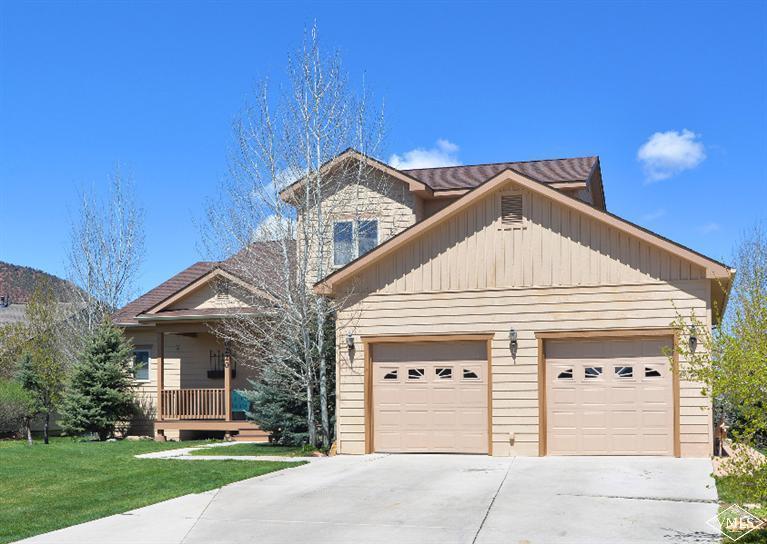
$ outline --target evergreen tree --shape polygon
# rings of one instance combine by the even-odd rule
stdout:
[[[302,391],[292,391],[281,373],[275,367],[266,367],[258,380],[250,380],[251,389],[239,392],[250,402],[250,410],[246,414],[248,418],[253,420],[265,431],[269,432],[273,443],[281,445],[300,445],[309,443],[306,412],[307,406]]]
[[[97,433],[100,440],[105,440],[114,434],[116,425],[130,417],[134,408],[132,368],[131,362],[132,348],[121,332],[110,323],[105,321],[98,327],[87,341],[83,352],[73,370],[70,384],[66,392],[61,412],[62,418],[60,423],[67,434]]]

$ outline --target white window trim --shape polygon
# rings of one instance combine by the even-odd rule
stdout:
[[[377,217],[360,217],[358,218],[340,218],[333,221],[331,233],[332,256],[332,269],[338,269],[342,268],[348,264],[336,264],[335,253],[336,249],[335,244],[335,225],[339,223],[352,223],[352,257],[350,263],[359,257],[359,238],[358,234],[360,221],[376,221],[376,248],[381,242],[381,220]]]
[[[131,367],[133,371],[133,380],[138,383],[149,383],[151,380],[151,348],[134,348],[132,351]],[[138,352],[147,352],[147,379],[140,379],[135,377],[135,354]]]

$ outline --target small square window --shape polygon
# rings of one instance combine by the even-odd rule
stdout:
[[[661,375],[660,371],[654,368],[650,367],[645,367],[644,372],[645,377],[648,378],[659,378],[662,376]]]
[[[452,379],[452,367],[446,367],[444,368],[436,368],[435,373],[438,379],[443,380],[448,380]]]
[[[138,381],[149,381],[149,368],[150,354],[149,350],[134,350],[133,355],[133,362],[132,366],[134,379]]]
[[[586,367],[584,373],[584,377],[587,379],[594,379],[598,378],[602,375],[603,371],[603,367]]]
[[[614,368],[614,371],[617,378],[622,378],[626,379],[629,378],[633,378],[633,367],[629,366],[619,366]]]
[[[391,381],[392,380],[397,380],[398,378],[398,370],[396,369],[392,369],[385,374],[383,378],[385,380]]]
[[[474,371],[473,370],[464,368],[463,371],[463,379],[470,380],[474,380],[479,379],[479,375]]]
[[[571,368],[567,368],[558,373],[557,378],[557,379],[562,380],[566,380],[573,379],[573,369]]]
[[[425,377],[425,368],[409,368],[408,371],[408,379],[413,380],[419,380]]]

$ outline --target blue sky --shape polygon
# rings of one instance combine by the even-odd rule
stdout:
[[[354,80],[366,74],[367,84],[386,105],[388,131],[384,159],[420,148],[422,157],[466,164],[590,155],[600,155],[609,210],[711,256],[728,260],[741,231],[767,216],[767,13],[764,2],[718,3],[416,3],[99,2],[1,3],[0,15],[0,259],[63,275],[68,227],[78,187],[104,184],[117,161],[132,174],[146,214],[147,255],[138,286],[145,291],[200,258],[198,225],[206,202],[226,172],[232,122],[260,77],[281,78],[287,53],[299,45],[304,27],[316,18],[325,47],[338,47]]]

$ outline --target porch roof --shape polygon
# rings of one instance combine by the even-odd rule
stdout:
[[[113,322],[118,326],[127,327],[146,325],[154,321],[177,319],[182,320],[223,317],[234,311],[243,311],[247,308],[219,309],[212,308],[200,309],[178,309],[170,311],[148,312],[201,279],[215,270],[219,269],[239,278],[243,276],[242,271],[255,267],[263,271],[263,276],[258,280],[265,285],[254,288],[268,287],[275,290],[281,281],[277,272],[280,268],[277,264],[282,254],[277,242],[254,242],[226,260],[220,261],[202,261],[195,263],[126,305],[112,315]],[[295,251],[290,250],[291,257]]]

